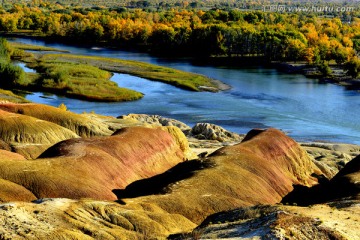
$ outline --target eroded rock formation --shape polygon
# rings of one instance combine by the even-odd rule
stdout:
[[[207,220],[188,236],[183,234],[192,230],[211,214],[259,204],[276,204],[292,191],[294,185],[310,187],[318,182],[312,175],[326,173],[325,167],[320,170],[314,163],[318,159],[313,159],[293,140],[277,129],[250,131],[241,143],[220,148],[208,156],[204,155],[195,160],[185,135],[176,125],[156,117],[151,120],[143,116],[145,122],[154,121],[149,127],[123,127],[127,125],[133,126],[145,124],[133,119],[115,119],[97,116],[72,114],[62,110],[34,105],[24,105],[2,104],[0,108],[1,133],[0,138],[0,201],[5,203],[0,206],[0,238],[12,238],[16,237],[48,239],[83,239],[102,238],[106,239],[165,238],[171,234],[181,233],[183,237],[196,236],[200,237],[219,236],[219,229],[241,233],[242,229],[252,234],[265,233],[277,238],[296,236],[303,237],[302,228],[322,238],[342,239],[343,234],[335,229],[328,230],[317,219],[311,208],[299,208],[287,206],[275,206],[242,208],[221,216],[217,215],[208,218],[221,223],[211,224]],[[340,197],[355,198],[359,191],[359,158],[355,158],[328,183],[315,186],[309,189],[321,189],[321,193],[330,196],[329,189],[342,189]],[[215,137],[215,141],[235,142],[242,139],[216,126],[203,124],[198,134],[211,134],[207,138]],[[36,154],[42,154],[34,160],[28,160],[24,157],[36,144],[52,146],[46,150],[42,147]],[[338,211],[351,217],[360,209],[349,205],[349,213],[342,209]],[[209,231],[209,235],[199,234],[196,230]],[[245,214],[241,219],[236,219],[239,211]],[[340,196],[336,195],[324,200],[336,200]],[[107,136],[115,129],[119,129],[111,136]],[[296,212],[301,212],[304,216],[299,217]],[[77,133],[89,138],[80,138]],[[9,151],[15,150],[24,156]],[[351,232],[350,237],[359,235]],[[64,121],[60,120],[63,113]]]
[[[0,139],[4,142],[11,146],[13,150],[29,158],[35,158],[46,149],[56,143],[64,140],[78,137],[78,135],[71,131],[54,123],[42,120],[32,117],[0,110]]]
[[[133,194],[132,185],[138,191],[138,196],[142,196],[141,189],[146,188],[148,179],[137,185],[132,184],[118,196],[125,202],[143,202],[155,204],[168,212],[181,214],[194,222],[199,223],[207,216],[216,212],[227,210],[237,207],[259,204],[273,204],[278,202],[293,189],[293,184],[311,185],[317,183],[310,175],[315,172],[320,173],[303,149],[294,141],[278,130],[271,129],[261,132],[241,144],[222,148],[197,164],[184,163],[185,167],[172,169],[170,174],[159,180],[153,179],[154,185],[169,182],[163,186],[163,195],[148,196],[126,199],[127,196],[137,197]],[[176,182],[171,182],[172,174],[177,176]]]
[[[230,141],[234,142],[236,141],[240,142],[241,141],[243,137],[238,134],[228,131],[225,129],[221,127],[214,124],[206,123],[198,123],[190,130],[190,135],[198,139],[215,140],[219,141],[220,142]]]
[[[184,155],[176,141],[169,133],[160,129],[142,128],[133,128],[123,129],[108,137],[99,137],[80,139],[72,139],[61,142],[50,148],[34,161],[16,161],[5,159],[0,159],[0,177],[4,179],[25,187],[33,193],[37,198],[54,197],[81,198],[85,197],[97,199],[117,200],[112,191],[119,188],[124,188],[133,181],[153,176],[169,169],[184,160]]]
[[[32,103],[26,104],[18,104],[9,103],[5,104],[0,104],[0,109],[4,111],[30,116],[35,118],[54,123],[70,130],[82,137],[101,136],[111,135],[113,133],[109,129],[107,125],[98,120],[89,118],[84,115],[78,114],[63,110],[59,108],[49,106],[41,104],[36,104]]]
[[[187,125],[175,119],[168,118],[157,115],[136,114],[127,114],[129,115],[125,115],[118,117],[121,119],[133,119],[143,123],[159,126],[175,126],[181,129],[185,133],[189,132],[191,128]]]

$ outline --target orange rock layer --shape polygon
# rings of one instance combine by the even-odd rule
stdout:
[[[163,172],[183,161],[184,157],[183,153],[172,136],[168,133],[159,129],[137,127],[122,130],[109,137],[98,137],[83,139],[70,139],[57,144],[46,151],[37,160],[25,161],[15,161],[8,158],[0,158],[0,177],[4,179],[25,187],[38,198],[60,197],[71,198],[90,198],[108,200],[115,200],[116,196],[112,193],[113,189],[124,188],[133,181],[150,177]]]
[[[207,216],[214,213],[239,207],[260,204],[273,204],[281,201],[282,197],[292,191],[294,184],[312,185],[318,182],[310,176],[313,172],[320,173],[303,149],[293,140],[280,131],[275,129],[264,130],[253,134],[251,131],[245,141],[237,145],[222,148],[211,155],[206,161],[208,166],[192,172],[192,175],[169,186],[168,194],[162,195],[139,197],[130,202],[147,202],[156,204],[170,213],[178,213],[197,223],[201,222]]]

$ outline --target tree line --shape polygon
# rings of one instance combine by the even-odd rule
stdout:
[[[244,57],[260,57],[268,61],[305,61],[310,64],[323,65],[332,61],[352,67],[359,65],[360,37],[360,18],[353,17],[351,22],[346,22],[339,18],[330,18],[320,17],[313,14],[296,14],[258,11],[248,11],[216,9],[205,11],[201,10],[175,9],[163,11],[147,11],[140,9],[114,9],[102,8],[98,9],[70,8],[50,4],[45,7],[29,7],[21,5],[15,5],[10,9],[0,11],[0,31],[9,32],[26,31],[54,39],[75,42],[99,43],[117,47],[132,47],[146,49],[158,54],[162,54],[206,57],[213,56]],[[358,70],[348,72],[358,77]]]
[[[274,5],[295,6],[310,7],[315,5],[319,7],[329,7],[358,6],[358,0],[319,0],[315,1],[311,0],[240,0],[185,0],[74,0],[30,0],[1,0],[0,3],[3,8],[10,8],[14,4],[22,4],[30,7],[37,6],[42,6],[42,7],[55,4],[67,7],[93,7],[97,8],[102,7],[111,7],[140,8],[148,10],[164,10],[172,8],[202,9],[219,8],[234,8],[252,10],[261,9],[266,5]]]

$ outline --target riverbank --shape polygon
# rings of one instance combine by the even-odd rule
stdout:
[[[312,79],[316,79],[323,83],[329,83],[339,85],[344,87],[349,90],[353,90],[360,91],[360,79],[355,79],[348,75],[347,75],[346,71],[342,65],[334,64],[329,64],[329,68],[331,72],[329,76],[325,76],[314,66],[309,65],[305,63],[280,62],[282,63],[273,63],[273,66],[282,71],[288,73],[297,73],[302,74],[308,78]]]
[[[69,51],[48,47],[18,43],[11,43],[10,45],[13,59],[24,62],[28,68],[37,70],[26,74],[25,78],[11,84],[12,87],[21,90],[40,91],[45,91],[69,97],[91,101],[117,102],[138,100],[143,97],[143,94],[126,88],[120,88],[117,84],[110,80],[112,73],[123,73],[144,78],[150,80],[163,82],[186,90],[215,92],[229,89],[229,86],[217,80],[211,79],[203,75],[178,70],[142,62],[100,57],[96,56],[84,56],[69,54],[49,54],[45,52],[54,52],[69,53]]]
[[[27,95],[27,99],[34,102],[43,103],[55,106],[65,103],[70,109],[79,113],[93,111],[107,115],[115,116],[132,112],[140,113],[157,114],[178,119],[191,125],[197,122],[204,121],[221,125],[232,131],[242,133],[252,128],[273,127],[283,129],[292,137],[299,141],[314,141],[321,140],[335,142],[359,143],[359,127],[358,122],[359,110],[354,107],[354,102],[360,102],[360,96],[357,92],[351,91],[345,92],[345,88],[332,84],[321,84],[316,80],[308,79],[298,74],[287,74],[268,67],[226,67],[207,65],[196,65],[186,59],[178,60],[172,59],[156,58],[151,55],[142,53],[103,49],[99,50],[43,42],[23,39],[22,42],[67,50],[79,55],[94,56],[100,55],[106,57],[140,61],[209,76],[214,79],[218,79],[234,88],[214,94],[213,93],[184,91],[169,85],[123,74],[115,74],[111,80],[116,82],[120,86],[136,90],[145,94],[144,98],[137,101],[122,103],[116,103],[86,102],[54,95],[50,97],[38,91],[32,95]]]
[[[135,61],[101,57],[95,56],[84,56],[68,54],[49,54],[45,55],[41,55],[40,61],[51,61],[66,62],[78,64],[87,64],[107,71],[127,74],[144,78],[150,80],[163,82],[186,90],[197,91],[206,91],[215,92],[228,89],[230,87],[225,84],[202,75],[178,70],[147,63]],[[34,61],[30,62],[34,64]]]
[[[308,64],[304,62],[270,62],[263,57],[253,56],[246,56],[244,57],[220,57],[200,58],[192,59],[192,64],[201,66],[204,65],[208,65],[220,67],[231,67],[235,68],[252,67],[258,67],[273,68],[285,73],[294,74],[301,74],[305,76],[310,79],[318,80],[322,83],[329,83],[339,85],[344,87],[349,90],[353,90],[360,91],[360,79],[355,79],[348,75],[343,65],[335,64],[329,64],[329,68],[331,73],[327,76],[323,75],[316,66]]]
[[[206,65],[225,67],[264,67],[277,69],[283,72],[301,74],[309,78],[318,80],[325,83],[330,83],[346,87],[349,90],[360,90],[360,80],[353,78],[347,74],[342,65],[334,64],[329,64],[329,68],[331,69],[331,74],[328,76],[324,76],[315,66],[302,62],[269,62],[266,58],[257,56],[230,57],[218,56],[216,57],[209,57],[205,58],[201,57],[197,58],[189,58],[188,60],[194,64],[199,66]],[[201,82],[197,83],[198,79],[197,78],[194,85],[186,83],[185,84],[172,76],[167,76],[163,77],[158,75],[153,75],[148,72],[138,71],[124,71],[124,69],[117,67],[105,66],[105,70],[129,74],[145,78],[151,80],[164,82],[187,90],[202,91],[208,91],[212,92],[228,90],[232,87],[218,80],[213,79],[201,80]],[[8,37],[25,38],[48,41],[51,42],[58,42],[55,40],[44,36],[26,32],[20,33],[1,33],[0,36]],[[22,46],[22,49],[38,51],[35,46],[27,45],[29,46]],[[101,43],[96,44],[102,48],[113,49],[118,49]],[[76,46],[73,42],[63,41],[64,43]],[[166,56],[165,59],[177,59],[177,57]],[[40,51],[52,51],[52,48],[45,48]],[[53,51],[62,52],[62,50],[53,49]],[[135,49],[129,49],[124,46],[124,49],[133,50]],[[169,70],[164,69],[164,72],[169,72]],[[187,80],[187,75],[182,77]],[[94,63],[101,67],[100,63]],[[88,45],[89,48],[94,45]],[[154,70],[159,72],[159,69]],[[193,80],[195,78],[189,78]]]

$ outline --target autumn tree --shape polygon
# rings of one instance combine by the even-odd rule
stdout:
[[[345,69],[346,69],[348,74],[354,78],[359,78],[360,76],[360,59],[358,57],[354,57],[346,64]]]

